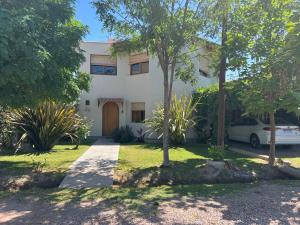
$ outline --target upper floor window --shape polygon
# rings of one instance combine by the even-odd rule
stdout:
[[[115,66],[111,66],[95,65],[91,65],[91,74],[104,75],[117,75],[117,67]]]
[[[91,74],[102,75],[117,75],[117,62],[116,58],[114,58],[108,55],[91,55],[90,58],[90,72]]]
[[[200,76],[201,75],[205,77],[209,77],[209,74],[208,73],[201,69],[199,69]]]
[[[146,53],[143,53],[139,54],[131,55],[129,60],[130,62],[130,74],[133,75],[147,73],[149,72],[149,57]]]
[[[149,61],[145,62],[138,63],[132,64],[131,65],[131,75],[146,73],[150,72],[149,71]]]

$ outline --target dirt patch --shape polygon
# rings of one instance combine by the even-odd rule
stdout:
[[[118,185],[129,186],[139,186],[137,187],[146,186],[173,185],[182,184],[200,184],[207,183],[205,184],[222,183],[243,183],[252,182],[258,180],[287,179],[288,177],[276,168],[263,165],[259,171],[251,171],[237,166],[229,162],[218,162],[208,161],[206,164],[195,168],[189,171],[181,171],[174,164],[172,167],[168,168],[153,167],[142,170],[137,170],[130,173],[125,173],[121,171],[116,171],[114,177],[114,183]]]
[[[60,173],[44,172],[46,173],[31,173],[27,175],[13,176],[1,176],[0,185],[0,189],[5,190],[23,190],[35,187],[44,188],[51,188],[58,187],[61,182],[63,179],[64,175]]]

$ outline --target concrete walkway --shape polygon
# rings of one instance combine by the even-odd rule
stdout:
[[[111,139],[100,138],[78,159],[72,164],[69,171],[59,187],[62,188],[72,188],[76,189],[83,188],[108,187],[113,185],[113,171],[116,164],[118,160],[119,148],[119,144],[113,143]]]

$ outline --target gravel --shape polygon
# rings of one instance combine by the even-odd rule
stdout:
[[[0,224],[28,224],[32,225],[39,224],[57,224],[61,225],[70,224],[96,225],[109,224],[194,224],[208,225],[213,224],[227,225],[236,224],[241,225],[260,224],[264,225],[269,224],[300,224],[300,186],[292,186],[277,184],[264,183],[241,192],[224,196],[211,198],[207,197],[190,198],[185,196],[158,203],[151,204],[147,204],[140,209],[130,208],[124,204],[114,204],[111,202],[99,202],[95,201],[70,203],[65,205],[56,205],[48,202],[42,201],[38,198],[28,197],[21,199],[14,197],[10,197],[0,201]]]

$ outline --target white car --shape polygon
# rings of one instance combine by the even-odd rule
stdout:
[[[268,119],[263,120],[263,119],[254,118],[250,117],[243,117],[230,125],[227,132],[228,138],[230,140],[238,141],[243,142],[250,143],[252,147],[257,148],[261,145],[265,145],[270,144],[270,124]],[[276,136],[275,140],[277,145],[285,145],[300,144],[300,131],[299,126],[290,123],[280,118],[276,118]]]

